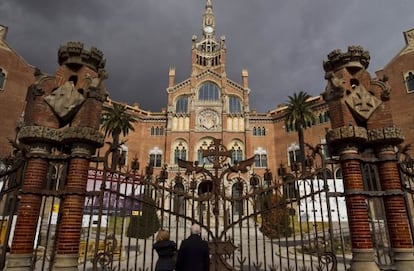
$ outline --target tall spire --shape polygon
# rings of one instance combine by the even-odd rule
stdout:
[[[210,38],[214,37],[215,29],[215,16],[214,16],[212,8],[213,8],[212,1],[213,0],[206,0],[206,4],[205,8],[206,8],[205,12],[203,16],[203,36],[206,38]]]

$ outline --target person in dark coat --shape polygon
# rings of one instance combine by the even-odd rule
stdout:
[[[158,255],[158,260],[155,267],[155,271],[171,271],[175,269],[175,261],[177,249],[176,243],[170,240],[170,235],[168,231],[162,229],[157,232],[156,241],[153,246],[153,249],[155,249]]]
[[[194,223],[191,228],[191,235],[187,239],[183,240],[178,251],[177,258],[176,271],[209,271],[210,260],[208,242],[203,240],[200,235],[201,231],[200,226]]]

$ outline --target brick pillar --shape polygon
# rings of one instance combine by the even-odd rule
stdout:
[[[379,268],[375,261],[375,256],[371,234],[368,215],[368,211],[365,194],[363,195],[364,190],[359,150],[359,146],[367,141],[367,133],[365,129],[361,127],[347,127],[335,128],[327,133],[327,140],[331,147],[335,149],[339,156],[342,170],[346,203],[348,215],[348,220],[352,246],[352,261],[350,270],[355,271],[379,271]]]
[[[401,143],[402,139],[401,132],[397,128],[387,128],[386,134],[382,129],[378,129],[372,132],[370,136],[381,135],[381,141],[375,140],[376,152],[379,162],[378,166],[379,176],[381,183],[381,187],[385,194],[383,198],[387,221],[387,225],[393,254],[394,263],[398,271],[405,271],[414,270],[414,260],[412,236],[410,229],[406,205],[397,163],[397,159],[395,149],[395,145]],[[391,142],[395,143],[387,144]]]
[[[78,270],[78,261],[79,243],[82,223],[85,197],[89,165],[90,161],[87,157],[91,155],[91,148],[87,145],[80,145],[76,144],[72,149],[72,158],[69,165],[67,180],[65,190],[65,194],[62,200],[61,207],[59,228],[57,233],[56,256],[53,270]]]
[[[61,203],[60,214],[60,221],[57,232],[56,249],[56,255],[53,265],[53,271],[78,271],[78,262],[79,246],[88,177],[88,171],[90,164],[90,158],[94,153],[96,148],[102,146],[104,141],[104,136],[99,132],[102,107],[107,95],[106,91],[101,84],[102,80],[106,78],[106,71],[100,70],[91,84],[86,84],[87,88],[87,98],[71,121],[71,127],[67,127],[64,131],[62,137],[62,142],[71,147],[71,158],[69,164],[68,174],[63,199]],[[94,73],[90,70],[89,73]]]
[[[380,270],[375,262],[375,258],[370,229],[366,197],[362,194],[364,190],[362,179],[361,165],[358,159],[357,149],[349,153],[349,149],[347,153],[341,153],[340,157],[344,183],[344,188],[346,199],[346,203],[348,214],[349,227],[351,238],[353,258],[352,259],[351,270]]]
[[[46,144],[38,144],[31,147],[29,155],[33,157],[28,159],[23,183],[21,196],[18,210],[18,214],[12,243],[10,256],[8,257],[7,270],[17,270],[21,271],[28,270],[32,270],[33,260],[33,252],[34,242],[36,235],[42,199],[40,192],[44,187],[48,166],[48,161],[44,158],[42,158],[50,153],[50,147]]]

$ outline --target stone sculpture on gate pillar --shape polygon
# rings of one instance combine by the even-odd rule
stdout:
[[[59,66],[54,76],[45,75],[36,69],[36,82],[28,88],[27,101],[24,116],[24,124],[17,136],[18,140],[29,148],[24,182],[23,183],[14,236],[7,266],[7,270],[31,270],[33,265],[33,250],[42,197],[49,162],[52,148],[68,149],[65,154],[69,159],[69,168],[65,186],[60,195],[61,199],[59,212],[60,219],[55,249],[56,255],[52,270],[78,270],[78,257],[80,232],[83,215],[84,203],[90,158],[94,153],[96,148],[103,145],[104,137],[99,130],[103,102],[107,99],[107,92],[102,82],[106,77],[104,56],[101,51],[93,47],[89,50],[85,49],[83,44],[78,42],[68,42],[65,46],[61,46],[58,52]]]
[[[405,271],[414,270],[414,263],[412,239],[397,166],[396,146],[403,142],[403,137],[400,129],[394,126],[389,102],[391,90],[385,78],[378,80],[373,80],[367,70],[370,59],[369,53],[359,46],[349,46],[347,52],[333,50],[323,64],[327,85],[323,97],[328,104],[329,108],[332,129],[326,135],[327,142],[334,153],[339,156],[342,169],[352,246],[352,259],[351,270],[380,270],[376,263],[368,216],[361,166],[361,153],[369,149],[374,151],[378,165],[381,188],[384,194],[384,203],[391,245],[396,269]]]

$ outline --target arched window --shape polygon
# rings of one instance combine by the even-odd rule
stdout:
[[[161,167],[162,165],[162,151],[157,147],[156,147],[151,150],[150,149],[149,160],[149,165],[153,167]]]
[[[202,101],[215,101],[219,100],[219,89],[217,85],[211,82],[205,82],[200,88],[198,94],[198,99]]]
[[[335,178],[336,180],[341,179],[343,178],[342,173],[342,169],[340,168],[338,168],[335,173]]]
[[[295,164],[295,163],[300,161],[300,150],[299,145],[292,143],[288,148],[288,165],[290,166]]]
[[[177,146],[174,151],[174,163],[176,164],[178,163],[178,159],[185,160],[186,160],[187,156],[187,152],[186,148],[181,141]]]
[[[188,96],[186,95],[181,95],[183,96],[179,96],[176,102],[176,113],[188,113]]]
[[[236,142],[234,142],[231,148],[232,154],[231,161],[232,159],[232,164],[234,164],[238,161],[242,161],[243,159],[243,151],[240,145]]]
[[[405,78],[407,90],[409,92],[414,92],[414,76],[413,72],[409,72],[407,76]]]
[[[232,207],[233,211],[233,215],[242,215],[243,213],[243,202],[241,198],[243,190],[243,183],[241,182],[236,182],[232,187],[232,191],[233,205]]]
[[[0,68],[0,90],[3,90],[4,88],[5,83],[6,75],[2,68]]]
[[[242,111],[241,102],[239,98],[235,96],[229,96],[229,113],[237,114],[238,113],[242,113]]]
[[[204,180],[199,184],[198,189],[198,195],[202,195],[208,193],[212,193],[213,189],[213,182],[210,180]]]
[[[260,147],[258,149],[254,151],[255,159],[255,167],[267,168],[267,152]]]
[[[255,166],[258,167],[266,168],[267,166],[267,155],[265,154],[255,154]]]

